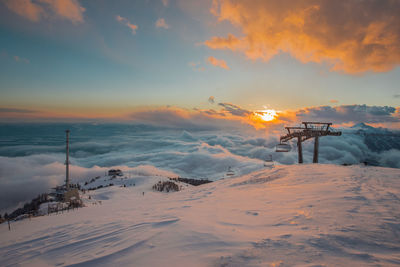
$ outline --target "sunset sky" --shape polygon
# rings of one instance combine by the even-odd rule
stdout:
[[[166,116],[180,114],[176,118],[185,118],[199,114],[213,118],[250,116],[255,111],[274,109],[283,117],[289,114],[312,114],[311,118],[325,117],[341,123],[353,122],[386,123],[398,126],[400,118],[400,1],[378,0],[353,1],[289,0],[242,1],[226,0],[206,1],[184,0],[125,1],[43,0],[0,0],[0,121],[55,119],[88,119],[95,118],[128,120],[132,118],[150,120],[159,112]]]

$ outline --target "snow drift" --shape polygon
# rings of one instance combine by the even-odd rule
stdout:
[[[3,266],[55,266],[247,266],[352,266],[395,266],[400,264],[400,169],[359,166],[342,166],[316,164],[283,166],[261,170],[236,178],[224,179],[196,187],[185,185],[181,191],[172,193],[152,192],[151,185],[166,178],[159,176],[133,176],[123,181],[136,185],[127,187],[113,186],[89,192],[91,199],[84,195],[87,207],[72,212],[56,215],[39,217],[12,223],[12,231],[8,231],[7,224],[0,225],[1,238],[0,255]],[[97,180],[109,183],[105,177]]]

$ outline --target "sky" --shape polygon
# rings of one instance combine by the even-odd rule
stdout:
[[[295,122],[306,117],[318,120],[327,119],[340,124],[364,122],[392,128],[400,128],[400,0],[327,1],[319,0],[282,1],[188,0],[121,1],[49,0],[0,0],[0,122],[28,121],[128,121],[177,123],[181,120],[213,121],[228,120],[249,124],[257,128],[265,128],[267,124]],[[276,111],[272,121],[263,121],[258,115],[266,110]]]

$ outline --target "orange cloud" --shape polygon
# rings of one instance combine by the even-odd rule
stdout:
[[[241,48],[242,43],[240,39],[231,34],[227,34],[229,35],[225,38],[223,37],[212,37],[212,39],[210,40],[205,41],[204,44],[213,49],[224,49],[237,50],[240,48]]]
[[[96,107],[86,107],[63,108],[55,107],[46,109],[31,107],[24,107],[0,106],[0,122],[29,121],[86,121],[131,122],[188,129],[233,129],[265,131],[269,133],[276,131],[281,132],[284,126],[295,126],[304,121],[318,121],[335,123],[335,127],[344,126],[351,126],[359,122],[367,123],[373,126],[386,127],[396,129],[400,129],[400,107],[356,105],[344,105],[333,107],[327,106],[307,107],[297,110],[275,111],[271,120],[266,120],[264,115],[270,110],[251,111],[231,103],[219,103],[214,109],[186,109],[172,106],[164,107],[122,107],[118,108],[112,107],[104,107],[100,109]]]
[[[31,0],[8,0],[4,2],[7,7],[14,12],[19,15],[28,19],[32,21],[39,21],[41,17],[44,13],[44,11],[42,7],[36,4],[31,2]]]
[[[83,13],[86,9],[82,7],[77,0],[39,0],[39,2],[47,4],[54,12],[56,14],[60,17],[67,19],[73,22],[74,23],[81,23],[84,21],[83,18]]]
[[[295,58],[304,63],[310,62],[325,63],[329,64],[332,70],[350,73],[361,73],[367,71],[381,72],[390,70],[400,63],[400,1],[349,1],[305,0],[293,1],[283,0],[278,2],[274,0],[254,1],[214,0],[211,12],[221,21],[228,21],[242,31],[243,36],[239,37],[229,33],[226,38],[215,36],[203,43],[211,49],[227,49],[244,53],[250,59],[268,61],[274,56],[282,52],[291,54]]]
[[[169,2],[168,0],[162,0],[163,5],[166,7],[168,6]]]
[[[203,71],[206,69],[203,66],[202,67],[200,62],[190,62],[189,65],[194,71]]]
[[[168,29],[171,27],[166,23],[164,18],[159,18],[156,22],[155,24],[156,28],[161,28]]]
[[[74,23],[80,23],[84,22],[83,15],[85,8],[82,7],[77,0],[40,0],[33,2],[30,0],[5,0],[5,5],[11,10],[17,14],[30,20],[36,22],[43,18],[53,16],[60,18],[69,20]]]
[[[116,19],[117,21],[125,25],[131,29],[132,33],[132,34],[136,34],[136,30],[138,29],[138,26],[131,23],[130,22],[129,20],[125,18],[118,15],[117,14]]]
[[[220,60],[215,58],[211,56],[209,57],[208,57],[207,61],[214,66],[215,66],[229,70],[229,68],[224,60]]]
[[[14,56],[14,60],[17,62],[22,62],[28,64],[31,62],[27,59],[22,57],[16,56]]]

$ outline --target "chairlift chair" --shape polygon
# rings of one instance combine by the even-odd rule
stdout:
[[[229,165],[228,170],[226,174],[227,177],[231,177],[235,175],[235,174],[231,167]]]
[[[291,146],[289,144],[285,143],[281,143],[283,142],[280,143],[276,145],[276,150],[274,151],[279,152],[289,152],[291,150]]]
[[[264,167],[268,167],[270,168],[274,167],[274,162],[272,158],[272,155],[269,155],[269,157],[265,159],[264,166]]]

